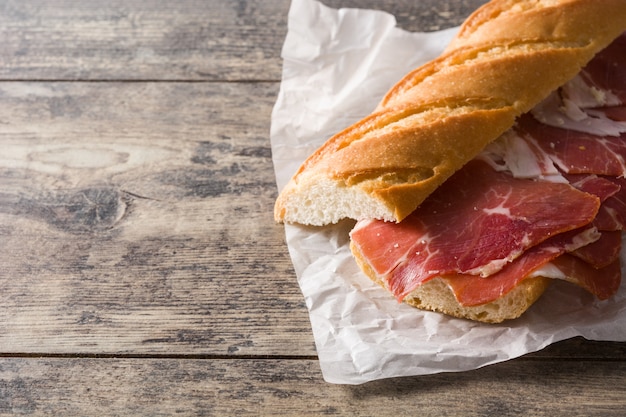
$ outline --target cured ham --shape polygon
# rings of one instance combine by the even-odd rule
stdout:
[[[611,107],[602,109],[602,110],[606,116],[607,117],[612,120],[617,121],[626,121],[626,106],[619,106],[615,107]]]
[[[621,248],[621,231],[605,231],[599,232],[601,236],[597,240],[579,248],[571,252],[571,254],[578,257],[593,267],[598,269],[607,266],[615,261],[619,259]]]
[[[626,178],[612,178],[611,181],[620,186],[620,190],[602,203],[599,214],[594,222],[602,230],[626,230]]]
[[[538,250],[532,250],[500,272],[487,279],[472,275],[457,275],[441,277],[446,283],[450,287],[459,303],[464,306],[472,306],[484,304],[495,300],[510,291],[523,280],[535,276],[542,276],[546,278],[565,280],[586,290],[601,300],[607,299],[617,291],[621,282],[621,273],[619,259],[601,268],[594,268],[579,258],[568,254],[553,257],[548,253]],[[544,267],[537,267],[538,263]],[[545,261],[549,258],[550,262]]]
[[[626,229],[626,179],[614,177],[612,178],[600,177],[593,175],[567,175],[566,177],[570,184],[578,189],[595,195],[600,198],[602,203],[599,212],[594,220],[594,224],[600,231],[620,231]]]
[[[570,185],[517,179],[506,173],[498,173],[483,162],[476,160],[468,164],[439,189],[420,207],[401,223],[397,224],[373,220],[357,225],[350,236],[377,274],[387,275],[386,281],[390,290],[401,300],[418,285],[434,276],[458,273],[488,276],[496,272],[530,248],[553,236],[590,224],[596,216],[600,203],[597,197],[577,190]]]
[[[421,284],[436,277],[443,279],[454,293],[459,303],[468,306],[484,304],[502,296],[528,277],[537,276],[566,280],[582,287],[600,299],[606,299],[618,290],[621,280],[619,257],[623,232],[626,228],[626,55],[626,33],[599,55],[573,80],[531,112],[519,118],[515,126],[437,189],[417,210],[400,223],[366,220],[359,221],[351,233],[352,241],[379,279],[400,301]]]
[[[598,91],[610,91],[612,96],[617,97],[622,103],[626,103],[626,71],[623,70],[626,68],[626,32],[616,39],[606,48],[597,54],[581,71],[581,75],[587,83],[594,87]],[[612,103],[603,103],[603,105],[609,105]]]
[[[538,157],[542,159],[548,158],[563,172],[573,174],[588,173],[611,176],[626,176],[626,133],[618,136],[600,136],[585,132],[559,128],[540,123],[531,115],[527,114],[519,119],[515,129],[521,137],[530,143],[535,151],[544,153]]]
[[[570,250],[580,245],[584,246],[589,242],[596,242],[597,236],[592,228],[580,232],[563,234],[530,249],[521,256],[496,273],[486,279],[476,275],[466,274],[450,274],[442,277],[451,289],[460,304],[466,306],[472,306],[487,303],[495,300],[507,293],[536,270],[561,256]]]
[[[619,259],[602,268],[595,268],[575,256],[565,254],[552,261],[550,265],[560,272],[560,274],[550,275],[546,272],[545,277],[564,280],[583,288],[601,300],[605,300],[611,297],[619,289],[621,282],[621,268]]]
[[[557,169],[549,155],[542,151],[540,146],[533,140],[527,137],[525,138],[512,129],[504,133],[498,140],[489,145],[479,157],[490,164],[496,171],[507,171],[517,178],[548,179],[554,182],[567,182],[562,176],[561,172]]]
[[[621,133],[626,132],[626,109],[624,105],[626,101],[626,62],[626,32],[609,46],[595,56],[577,76],[548,97],[545,101],[534,108],[531,112],[536,118],[544,124],[576,131],[592,133],[602,136],[617,136]]]

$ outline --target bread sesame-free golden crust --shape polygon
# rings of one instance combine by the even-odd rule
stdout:
[[[516,116],[528,111],[554,90],[575,76],[590,59],[626,29],[626,0],[494,0],[473,13],[461,27],[458,35],[440,57],[412,71],[392,88],[372,114],[332,137],[305,161],[279,196],[275,206],[275,219],[280,222],[320,225],[336,222],[344,217],[358,219],[367,217],[399,221],[408,215],[433,191],[486,146],[514,124]]]

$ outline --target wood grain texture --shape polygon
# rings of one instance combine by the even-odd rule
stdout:
[[[41,79],[50,80],[196,80],[231,81],[280,80],[281,69],[280,52],[287,29],[288,0],[264,1],[260,0],[226,1],[181,0],[176,2],[149,1],[109,1],[89,0],[78,2],[66,0],[7,0],[0,3],[0,56],[4,57],[0,70],[0,79],[11,80]],[[323,3],[331,7],[372,8],[388,12],[396,16],[400,28],[413,31],[433,31],[460,24],[465,16],[485,1],[477,0],[442,2],[329,0]]]
[[[286,32],[288,1],[224,1],[182,0],[171,3],[157,0],[137,1],[109,1],[89,0],[77,2],[68,0],[7,0],[0,3],[0,54],[3,58],[3,64],[0,68],[0,79],[48,79],[110,80],[114,79],[151,80],[260,80],[280,78],[280,48]]]
[[[285,244],[283,227],[273,223],[272,208],[276,194],[269,138],[271,110],[278,92],[281,68],[280,52],[286,31],[288,0],[201,1],[6,0],[0,2],[0,216],[0,415],[216,415],[447,415],[618,416],[626,407],[626,344],[567,340],[522,358],[470,372],[388,380],[353,387],[325,384],[321,376],[306,309]],[[395,14],[399,25],[408,30],[435,30],[456,25],[483,1],[471,0],[327,0],[329,7],[371,7]]]
[[[396,18],[397,26],[405,30],[427,32],[440,30],[459,25],[464,21],[467,16],[487,1],[486,0],[431,1],[399,0],[391,1],[369,0],[324,0],[323,4],[335,8],[359,8],[379,10],[392,14]]]
[[[5,401],[0,405],[0,414],[41,415],[93,415],[94,410],[106,411],[106,415],[143,416],[201,415],[206,416],[384,416],[413,415],[417,409],[422,417],[457,416],[508,416],[531,415],[535,417],[561,415],[587,417],[622,416],[626,405],[625,389],[622,385],[626,364],[622,361],[548,363],[529,360],[522,360],[453,375],[436,375],[378,381],[358,386],[345,386],[326,384],[320,379],[318,363],[313,360],[225,360],[215,361],[168,359],[159,360],[36,358],[28,359],[0,359],[0,393]],[[596,370],[591,376],[586,376],[586,370],[592,367]],[[613,390],[606,390],[606,386],[620,387]]]
[[[0,283],[7,315],[0,323],[0,352],[181,352],[269,354],[278,350],[289,354],[314,354],[308,319],[284,243],[283,229],[272,222],[271,209],[276,192],[266,128],[276,91],[275,84],[101,83],[0,83],[0,113],[4,118],[0,131],[3,152],[0,158],[0,222],[2,226]]]

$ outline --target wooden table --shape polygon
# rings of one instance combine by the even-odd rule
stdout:
[[[274,223],[271,210],[277,194],[269,141],[270,114],[279,88],[281,72],[280,52],[286,31],[289,0],[199,1],[0,0],[0,415],[150,415],[364,415],[622,416],[626,408],[626,343],[603,343],[572,339],[515,360],[469,372],[383,380],[356,386],[327,385],[322,379],[306,309],[285,244],[283,227]],[[459,24],[482,0],[363,1],[331,0],[327,5],[383,9],[397,15],[399,26],[412,31],[431,31]]]

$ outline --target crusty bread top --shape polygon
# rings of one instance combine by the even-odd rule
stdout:
[[[374,218],[399,222],[414,210],[428,195],[492,141],[513,125],[516,117],[532,108],[554,90],[575,76],[590,59],[626,29],[626,0],[494,0],[476,11],[464,23],[457,36],[441,56],[409,73],[388,92],[375,112],[332,137],[305,161],[278,197],[274,211],[276,221],[314,225],[334,223],[344,218]]]

